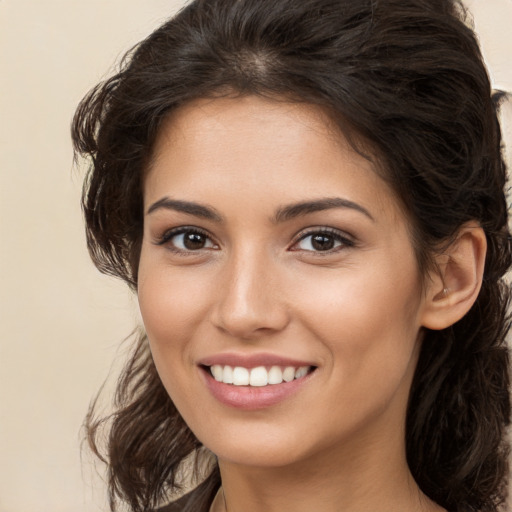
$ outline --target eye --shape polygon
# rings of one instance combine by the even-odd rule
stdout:
[[[336,230],[330,229],[319,229],[302,235],[292,248],[292,250],[296,250],[318,252],[333,252],[344,247],[352,247],[354,242]]]
[[[158,242],[159,245],[168,245],[172,249],[178,252],[185,252],[198,251],[204,249],[216,249],[218,247],[206,233],[197,228],[181,227],[166,232]]]

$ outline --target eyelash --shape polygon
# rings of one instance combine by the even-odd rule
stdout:
[[[186,249],[182,249],[175,246],[169,242],[175,237],[187,233],[200,235],[204,237],[208,240],[215,246],[217,245],[213,240],[209,233],[199,228],[191,226],[183,226],[166,231],[156,242],[157,245],[164,245],[168,244],[170,250],[178,254],[182,254],[187,255],[192,254],[195,252],[199,252],[200,250],[205,248],[201,248],[197,250]],[[211,249],[207,246],[206,249]]]
[[[338,245],[330,249],[324,251],[306,250],[302,251],[320,256],[331,254],[339,251],[345,248],[353,247],[355,244],[354,240],[333,228],[319,228],[309,228],[306,232],[300,233],[292,244],[290,250],[293,251],[299,251],[302,249],[294,249],[299,243],[314,235],[325,235],[330,238],[334,239],[334,243],[338,243]],[[203,247],[196,250],[178,248],[169,242],[175,237],[187,233],[200,235],[208,239],[213,246],[218,246],[213,240],[209,233],[200,228],[189,226],[183,226],[166,231],[156,242],[157,245],[164,245],[168,244],[171,251],[180,254],[189,255],[200,251],[204,249],[210,249],[213,247]]]
[[[335,244],[338,241],[339,245],[327,250],[323,251],[305,250],[305,252],[312,253],[316,255],[332,254],[346,248],[354,247],[355,243],[354,240],[336,229],[324,227],[323,228],[317,227],[319,228],[311,228],[299,235],[297,239],[293,244],[291,250],[297,251],[302,249],[292,249],[306,239],[315,235],[326,235],[334,240]]]

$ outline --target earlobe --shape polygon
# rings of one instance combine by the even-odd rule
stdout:
[[[422,319],[422,325],[427,328],[437,330],[443,329],[452,325],[463,317],[473,305],[480,291],[484,269],[487,244],[484,231],[475,221],[464,225],[459,231],[455,239],[445,251],[437,258],[438,268],[437,272],[431,276],[427,289]]]

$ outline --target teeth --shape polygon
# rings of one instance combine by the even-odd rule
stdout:
[[[294,374],[295,379],[301,378],[307,375],[308,371],[308,367],[299,367],[295,372],[295,376]]]
[[[249,374],[249,370],[245,368],[241,367],[235,367],[233,370],[233,384],[239,386],[245,385],[249,385],[250,376]]]
[[[212,365],[210,369],[212,375],[216,381],[237,386],[246,386],[261,387],[269,385],[281,384],[283,382],[290,382],[295,379],[304,378],[308,373],[311,367],[305,366],[296,368],[291,366],[287,367],[272,366],[269,370],[263,366],[248,369],[243,367],[236,367],[217,365]]]
[[[223,372],[223,376],[222,381],[227,384],[232,384],[233,382],[233,368],[230,366],[225,366]]]
[[[216,381],[222,382],[223,380],[223,371],[222,366],[218,365],[213,365],[211,368],[211,372]]]
[[[259,387],[268,385],[268,373],[265,367],[257,367],[250,370],[250,377],[249,384],[252,386],[257,386]]]
[[[278,384],[282,383],[283,379],[282,371],[280,367],[276,366],[272,366],[269,371],[268,374],[268,383],[271,384]]]
[[[283,380],[286,382],[291,382],[295,377],[295,368],[293,367],[286,367],[284,371],[283,372]]]

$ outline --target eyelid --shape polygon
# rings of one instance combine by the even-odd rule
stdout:
[[[176,236],[184,233],[191,232],[197,233],[202,235],[209,239],[214,246],[218,246],[218,243],[214,239],[209,232],[203,229],[196,226],[190,225],[186,225],[184,226],[180,226],[163,231],[163,234],[157,237],[154,242],[157,245],[164,245],[168,243],[172,238]],[[175,247],[170,248],[175,252],[186,253],[200,252],[203,249],[199,249],[195,251],[185,251]]]
[[[295,238],[289,250],[294,251],[302,251],[322,255],[326,255],[331,254],[345,248],[355,246],[355,241],[352,236],[345,232],[331,227],[319,226],[315,227],[312,227],[300,232]],[[324,251],[310,251],[302,249],[294,249],[298,243],[315,234],[327,234],[331,236],[341,243],[341,245],[332,249]]]
[[[289,250],[294,251],[300,251],[322,255],[328,255],[348,247],[353,247],[355,244],[355,240],[350,234],[335,228],[323,226],[315,226],[306,229],[297,234],[294,238]],[[162,235],[158,236],[154,241],[155,245],[162,246],[168,244],[170,240],[174,237],[187,232],[194,232],[202,235],[209,239],[209,240],[217,249],[219,245],[215,240],[213,236],[205,229],[191,225],[185,225],[165,230]],[[299,243],[308,237],[317,234],[326,234],[333,237],[336,241],[340,242],[340,246],[324,251],[315,251],[295,248]],[[205,249],[212,249],[211,247],[194,250],[183,250],[174,246],[168,248],[174,252],[190,254],[199,252]]]

